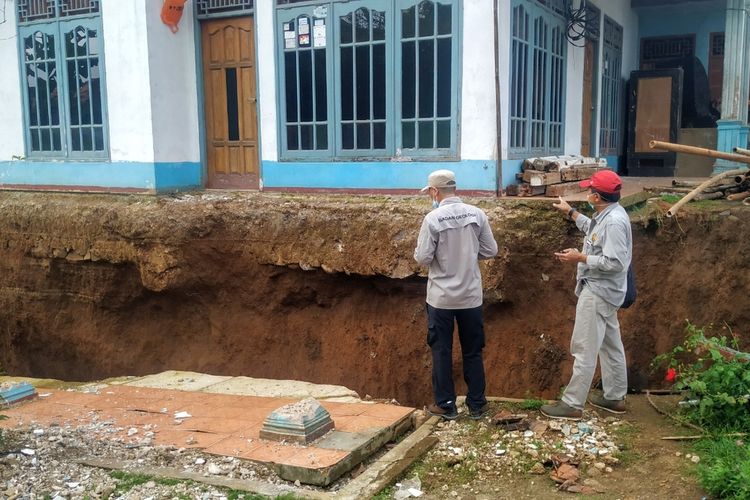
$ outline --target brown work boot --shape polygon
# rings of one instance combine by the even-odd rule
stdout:
[[[450,409],[443,408],[435,404],[431,404],[424,409],[431,415],[440,417],[446,420],[454,420],[458,418],[458,414],[456,408]]]
[[[625,400],[610,400],[606,399],[602,396],[595,395],[591,395],[588,400],[589,404],[596,407],[615,414],[622,414],[626,412]]]
[[[549,418],[572,420],[581,420],[583,411],[574,408],[561,401],[556,402],[556,403],[548,405],[544,405],[540,407],[540,412]]]

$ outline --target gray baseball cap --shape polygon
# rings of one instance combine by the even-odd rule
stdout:
[[[456,187],[455,172],[448,170],[443,169],[437,170],[429,174],[427,186],[421,189],[421,192],[425,192],[431,187],[437,188]]]

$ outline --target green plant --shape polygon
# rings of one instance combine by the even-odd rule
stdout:
[[[546,404],[546,401],[539,399],[525,399],[521,404],[521,409],[526,410],[538,410],[542,406]]]
[[[686,399],[683,413],[687,419],[696,423],[710,432],[738,431],[743,432],[750,431],[750,364],[736,356],[727,356],[727,352],[731,350],[726,337],[706,337],[703,330],[687,322],[687,339],[670,352],[659,356],[654,361],[655,366],[662,366],[666,364],[672,371],[668,374],[676,379],[675,389],[686,391]],[[735,341],[731,346],[737,348]]]
[[[731,499],[745,499],[750,498],[750,448],[742,441],[737,441],[731,438],[724,437],[722,438],[701,440],[695,445],[695,449],[701,458],[697,471],[702,486],[714,497]]]

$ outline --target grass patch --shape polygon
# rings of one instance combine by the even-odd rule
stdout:
[[[670,194],[664,194],[660,196],[660,199],[665,202],[671,204],[673,204],[680,200],[683,196]]]
[[[750,498],[750,449],[746,443],[732,438],[720,437],[722,438],[701,440],[695,446],[695,450],[702,459],[697,468],[698,476],[703,487],[712,495],[718,498],[735,499],[745,499]]]
[[[122,471],[110,471],[110,477],[118,480],[114,493],[125,493],[137,486],[144,484],[153,479],[153,477],[148,475],[142,474],[130,473]]]
[[[624,423],[612,429],[612,435],[618,442],[619,452],[615,453],[615,457],[619,460],[622,465],[626,467],[632,464],[638,463],[642,459],[642,455],[635,449],[634,441],[641,431],[636,425],[629,423]]]

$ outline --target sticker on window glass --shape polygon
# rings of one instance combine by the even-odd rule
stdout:
[[[318,25],[316,19],[316,25],[313,26],[313,43],[314,47],[326,47],[326,28],[324,23]]]
[[[309,34],[310,32],[310,28],[309,24],[304,24],[300,23],[299,29],[299,33],[300,35]]]
[[[294,29],[294,23],[292,22],[286,22],[288,23],[283,23],[283,30],[286,31],[293,31]]]
[[[284,38],[287,39],[292,39],[296,36],[294,31],[285,31],[284,34]]]
[[[300,47],[305,47],[310,46],[310,36],[308,35],[300,35],[299,38],[299,43]]]
[[[313,13],[314,17],[321,18],[325,18],[327,15],[327,10],[328,10],[327,6],[317,6],[313,11]]]
[[[285,39],[285,48],[288,49],[292,49],[296,48],[295,42],[295,38],[288,38],[290,39]]]

